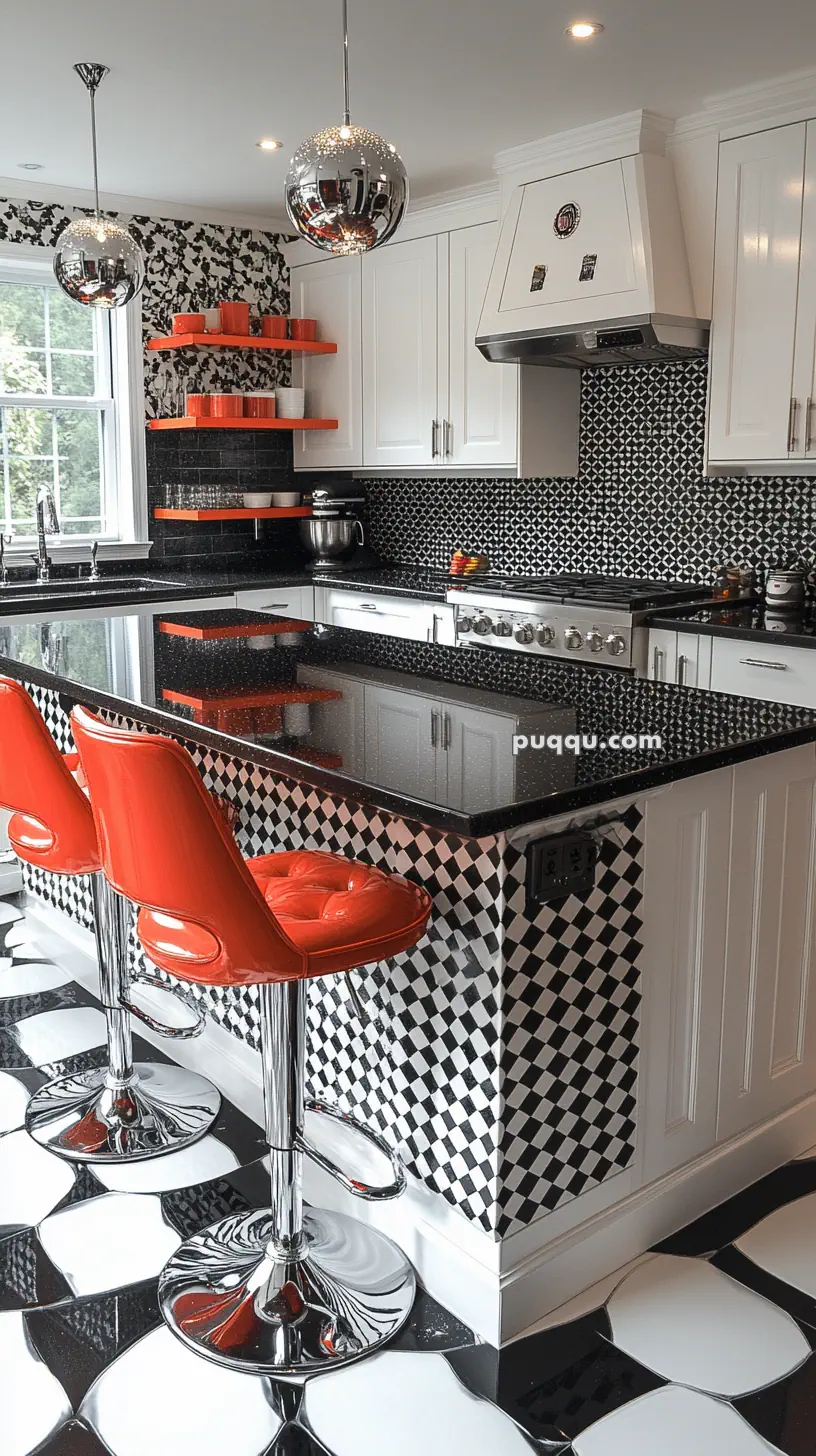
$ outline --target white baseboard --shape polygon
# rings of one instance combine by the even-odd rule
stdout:
[[[426,1289],[493,1345],[503,1343],[739,1190],[816,1144],[816,1095],[645,1188],[633,1190],[635,1170],[628,1170],[501,1242],[492,1239],[414,1178],[402,1198],[379,1206],[355,1199],[307,1159],[304,1171],[304,1195],[310,1203],[347,1212],[381,1229],[400,1244],[412,1261]],[[172,1043],[172,1055],[182,1064],[210,1076],[229,1099],[261,1126],[263,1119],[259,1053],[209,1020],[200,1038]],[[27,909],[43,952],[63,965],[94,995],[98,989],[93,937],[59,911],[30,896]],[[139,999],[159,1016],[167,1013],[161,995],[142,990]],[[139,1035],[167,1050],[162,1038],[140,1025]]]
[[[15,862],[5,863],[0,862],[0,896],[5,896],[20,892],[23,887],[23,881],[19,863]]]

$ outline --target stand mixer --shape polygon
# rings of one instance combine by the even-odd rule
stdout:
[[[309,565],[312,572],[362,569],[379,566],[379,558],[367,547],[361,515],[365,504],[365,495],[349,483],[316,487],[312,490],[312,517],[301,521],[300,530],[301,541],[313,558]]]

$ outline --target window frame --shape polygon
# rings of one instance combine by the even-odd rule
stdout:
[[[117,526],[116,536],[100,538],[99,560],[145,557],[149,554],[145,432],[144,368],[141,299],[139,295],[126,306],[104,315],[110,327],[109,396],[88,401],[67,395],[53,398],[36,395],[0,395],[0,405],[89,409],[101,415],[105,432],[106,488],[113,495]],[[37,245],[0,242],[0,282],[41,283],[53,277],[54,249]],[[55,561],[66,563],[87,561],[93,533],[49,538],[49,553]],[[10,566],[28,562],[35,536],[15,536],[4,557]]]

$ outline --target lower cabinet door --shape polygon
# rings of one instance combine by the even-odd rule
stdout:
[[[814,893],[816,886],[816,755],[812,744],[741,764],[734,771],[729,918],[727,945],[718,1139],[725,1139],[774,1115],[816,1089],[816,1015]]]
[[[726,769],[677,783],[646,803],[643,917],[643,1063],[639,1096],[642,1125],[642,1173],[645,1184],[707,1152],[715,1145],[727,912],[732,774]]]
[[[365,761],[367,778],[382,787],[422,798],[437,798],[437,775],[444,770],[440,705],[435,699],[367,683],[365,690]]]
[[[447,762],[447,803],[450,807],[469,812],[485,810],[513,797],[514,759],[509,747],[515,728],[515,719],[510,715],[500,715],[476,709],[443,704],[443,745]]]

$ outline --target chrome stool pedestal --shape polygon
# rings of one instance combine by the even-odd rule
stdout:
[[[172,1064],[133,1063],[130,1015],[135,1014],[166,1034],[185,1037],[199,1033],[202,1023],[180,1029],[160,1027],[127,1001],[127,903],[110,888],[101,871],[91,877],[102,1005],[107,1020],[108,1066],[60,1078],[46,1084],[30,1098],[26,1113],[26,1130],[42,1147],[72,1161],[94,1163],[123,1163],[140,1161],[189,1146],[207,1133],[219,1113],[221,1098],[217,1088],[204,1077]]]
[[[394,1180],[378,1190],[347,1177],[307,1142],[304,1133],[306,983],[302,980],[266,983],[260,986],[264,1097],[271,1183],[270,1208],[224,1219],[184,1243],[164,1268],[158,1285],[162,1316],[177,1336],[200,1355],[236,1369],[297,1380],[360,1358],[374,1351],[395,1335],[408,1319],[415,1295],[415,1275],[398,1245],[362,1222],[334,1212],[302,1209],[302,1156],[312,1156],[355,1194],[371,1200],[396,1197],[405,1187],[404,1173],[394,1164]],[[394,1161],[384,1143],[369,1130],[357,1128],[365,1136]],[[336,1113],[311,1103],[312,1110]]]

